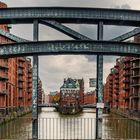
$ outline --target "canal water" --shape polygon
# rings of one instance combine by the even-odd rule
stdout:
[[[42,108],[41,112],[39,114],[39,125],[38,123],[39,128],[38,133],[39,139],[49,139],[47,140],[56,139],[78,139],[82,140],[83,139],[90,140],[95,139],[95,126],[96,122],[95,117],[96,117],[95,110],[93,109],[86,109],[81,113],[77,115],[62,115],[57,112],[54,108]],[[121,117],[117,115],[109,114],[111,115],[105,114],[104,113],[103,120],[103,128],[102,126],[103,139],[140,139],[140,123]],[[19,139],[17,140],[31,139],[32,127],[31,118],[31,114],[19,118],[15,120],[0,126],[0,139]]]

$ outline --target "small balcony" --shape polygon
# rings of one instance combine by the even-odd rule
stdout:
[[[24,85],[23,87],[23,84],[19,84],[18,87],[21,89],[23,89]]]
[[[28,84],[28,88],[32,88],[32,84]]]
[[[112,97],[113,97],[112,92],[109,92],[109,96]]]
[[[32,79],[29,79],[28,82],[28,84],[32,83]]]
[[[8,94],[7,90],[0,90],[0,95],[8,95]]]
[[[32,93],[32,88],[29,88],[28,91],[28,93]]]
[[[20,82],[24,82],[24,81],[23,77],[19,77],[18,80]]]
[[[119,91],[117,90],[116,90],[113,92],[117,95],[119,95]]]
[[[0,80],[8,80],[8,73],[0,73]]]
[[[18,75],[23,75],[24,74],[22,70],[18,70]]]
[[[129,94],[127,93],[125,93],[123,97],[124,100],[128,100],[129,98]]]
[[[140,69],[140,65],[134,65],[136,66],[132,66],[131,69]]]
[[[119,75],[117,73],[117,76],[116,74],[114,78],[117,80],[119,79]]]
[[[23,64],[19,64],[18,67],[22,69],[24,69],[24,65]]]
[[[130,77],[135,78],[140,78],[140,74],[134,74]]]
[[[132,61],[140,61],[140,58],[138,57],[132,57],[134,58],[130,60]]]
[[[32,73],[32,69],[28,69],[28,73]]]
[[[130,83],[130,79],[126,79],[122,82],[125,83]]]
[[[23,93],[21,92],[19,92],[19,96],[18,97],[19,99],[23,99],[24,97]]]
[[[123,69],[125,70],[130,69],[130,65],[126,64]]]
[[[28,74],[28,78],[32,78],[32,74]]]
[[[130,72],[125,72],[124,75],[125,77],[130,76]]]
[[[125,60],[122,62],[126,63],[129,63],[131,59],[130,57],[126,57],[122,60]]]
[[[0,63],[0,69],[8,69],[8,63]]]
[[[129,96],[124,96],[123,99],[125,100],[129,100]]]
[[[17,59],[21,62],[25,62],[25,58],[24,57],[20,57]]]
[[[114,86],[114,89],[119,90],[119,85],[115,85],[117,86]]]
[[[140,83],[136,82],[135,82],[131,84],[131,87],[139,87],[140,85]]]
[[[114,83],[118,85],[119,84],[119,80],[115,80]]]
[[[133,92],[135,93],[131,93],[130,96],[133,97],[140,97],[140,93],[138,92]]]
[[[130,87],[129,86],[125,86],[124,85],[123,90],[130,90]]]

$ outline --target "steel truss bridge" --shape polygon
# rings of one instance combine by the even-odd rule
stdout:
[[[0,24],[33,24],[33,41],[26,40],[18,37],[9,33],[0,30],[0,35],[4,36],[12,41],[17,42],[12,44],[0,44],[0,58],[6,58],[22,56],[33,56],[33,84],[32,107],[32,139],[37,140],[38,138],[38,111],[37,106],[38,72],[38,55],[50,55],[73,54],[78,54],[97,55],[97,74],[96,89],[97,103],[102,103],[103,101],[103,68],[103,55],[119,55],[140,56],[140,44],[121,42],[127,39],[140,33],[140,11],[134,10],[126,10],[94,8],[84,8],[74,7],[76,8],[68,7],[29,7],[27,8],[4,8],[0,9]],[[69,40],[63,40],[59,41],[55,40],[51,41],[38,41],[38,27],[39,23],[44,25],[49,26],[75,39],[71,41]],[[120,36],[108,41],[103,41],[103,29],[104,25],[130,26],[138,27],[133,30]],[[93,40],[63,25],[63,23],[72,24],[97,24],[98,29],[97,32],[97,40]],[[102,115],[103,109],[99,107],[96,110],[96,139],[102,139]]]

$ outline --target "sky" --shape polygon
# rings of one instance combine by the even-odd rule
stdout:
[[[43,56],[39,57],[39,75],[43,83],[43,87],[45,91],[45,93],[49,94],[49,91],[59,91],[59,90],[63,83],[63,79],[66,78],[70,77],[75,78],[82,78],[84,79],[85,87],[85,92],[93,90],[93,88],[89,88],[89,78],[96,78],[96,56],[78,55],[59,55],[55,56]],[[9,7],[40,7],[56,6],[79,7],[87,7],[110,8],[133,9],[140,10],[140,0],[1,0],[1,1],[6,3]],[[39,40],[68,40],[72,38],[70,38],[57,31],[46,26],[40,25],[39,32]],[[118,36],[129,31],[133,29],[132,27],[125,27],[109,26],[105,26],[104,29],[104,40],[108,40]],[[11,33],[12,33],[23,38],[30,40],[32,40],[32,25],[28,25],[24,24],[26,25],[12,25]],[[93,39],[97,39],[96,33],[97,29],[96,25],[65,25]],[[116,57],[112,56],[104,56],[104,65],[103,82],[105,83],[106,78],[110,72],[110,68],[114,67]]]

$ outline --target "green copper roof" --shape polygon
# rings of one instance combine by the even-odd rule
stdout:
[[[75,79],[69,78],[66,80],[64,80],[64,83],[61,88],[79,88],[81,83],[81,80],[83,79]]]

